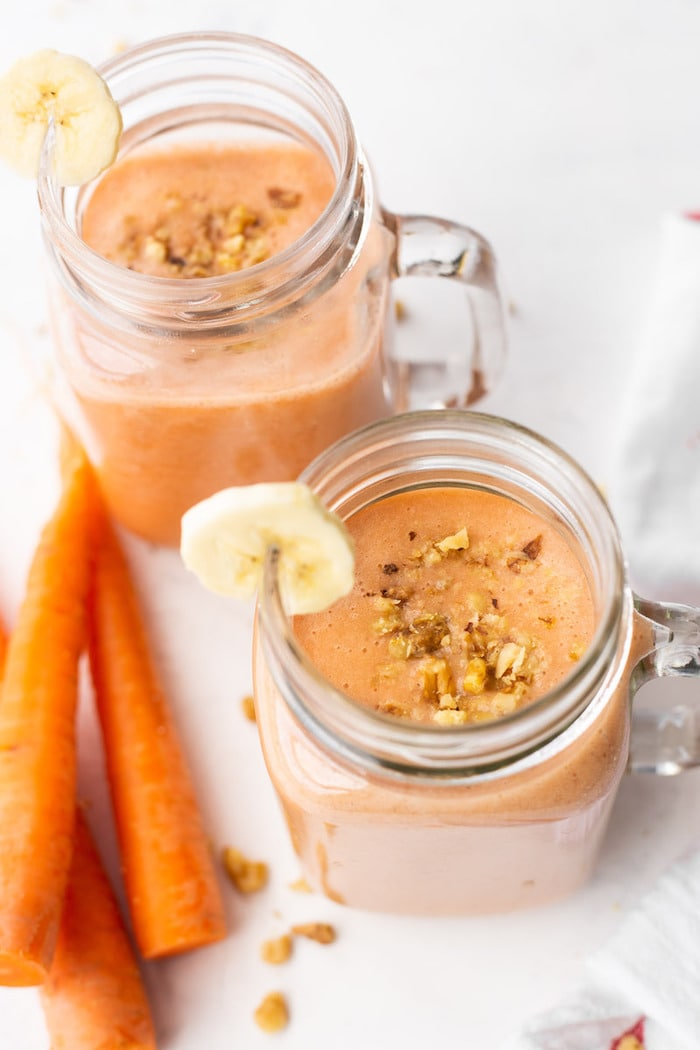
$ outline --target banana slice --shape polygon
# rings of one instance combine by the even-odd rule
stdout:
[[[280,551],[279,573],[281,593],[286,610],[291,614],[322,611],[352,589],[354,578],[354,552],[351,538],[341,520],[329,511],[305,484],[291,483],[269,483],[225,489],[189,509],[182,518],[181,553],[184,562],[211,591],[228,596],[251,597],[261,581],[265,554],[272,545]]]
[[[92,179],[112,163],[116,155],[122,128],[121,112],[104,81],[88,62],[47,48],[20,60],[0,80],[0,156],[23,176],[36,177],[43,143],[50,120],[55,128],[54,175],[61,185],[80,185]]]

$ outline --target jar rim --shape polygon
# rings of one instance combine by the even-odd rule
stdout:
[[[346,464],[361,463],[373,441],[388,450],[412,435],[416,446],[435,437],[461,435],[475,442],[497,438],[502,449],[511,441],[525,459],[529,456],[566,475],[599,528],[592,554],[606,558],[606,586],[596,630],[589,646],[568,675],[543,696],[514,712],[490,722],[446,726],[404,721],[366,707],[329,682],[310,660],[295,638],[291,619],[285,612],[279,588],[276,551],[268,551],[258,603],[263,649],[276,686],[297,719],[334,752],[371,771],[388,775],[440,778],[481,777],[535,756],[546,757],[570,739],[572,728],[581,733],[598,713],[601,687],[616,674],[615,655],[623,642],[623,619],[632,606],[618,529],[598,488],[582,466],[558,446],[536,432],[501,417],[462,410],[429,409],[397,415],[369,425],[338,441],[313,461],[300,477],[335,511],[339,505],[340,481],[333,476]]]
[[[234,312],[237,321],[248,320],[260,311],[260,300],[264,297],[269,311],[272,288],[280,304],[299,298],[307,284],[317,282],[324,267],[337,253],[337,241],[342,230],[363,225],[357,183],[365,171],[353,123],[345,102],[330,81],[315,66],[287,48],[256,36],[225,31],[167,34],[136,45],[97,66],[119,105],[126,106],[158,87],[160,82],[134,88],[129,78],[148,69],[161,78],[172,78],[170,63],[216,55],[232,65],[239,61],[250,76],[253,62],[260,62],[259,77],[280,73],[308,92],[315,105],[323,107],[326,120],[335,137],[338,156],[335,187],[329,202],[313,224],[287,247],[253,266],[227,274],[186,279],[143,274],[110,261],[86,244],[66,217],[66,189],[58,185],[52,173],[52,154],[55,138],[51,124],[43,144],[37,185],[40,208],[46,236],[64,264],[101,290],[113,290],[117,285],[123,298],[186,307],[199,323],[208,313],[219,314],[223,308]],[[186,79],[198,81],[198,73]]]

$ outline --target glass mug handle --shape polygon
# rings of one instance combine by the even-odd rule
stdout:
[[[452,355],[429,354],[420,362],[393,361],[397,379],[396,409],[436,407],[465,407],[472,404],[492,389],[501,372],[506,349],[506,314],[495,254],[489,243],[476,231],[452,221],[418,215],[399,215],[382,209],[383,223],[395,235],[391,277],[415,276],[448,278],[464,285],[473,324],[472,349],[456,348]],[[421,395],[420,386],[421,371],[438,367],[444,374],[444,386],[458,386],[462,389],[440,389],[438,397]]]
[[[667,706],[652,704],[646,707],[633,705],[630,750],[628,766],[630,771],[670,775],[700,765],[700,696],[697,702]],[[635,611],[652,625],[654,632],[653,648],[641,658],[632,671],[629,688],[633,699],[642,686],[653,680],[668,677],[700,677],[700,609],[685,605],[651,601],[634,596]]]

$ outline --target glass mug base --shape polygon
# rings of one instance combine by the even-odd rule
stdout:
[[[534,512],[568,541],[585,573],[595,609],[595,630],[589,646],[570,673],[545,694],[507,716],[475,724],[445,727],[391,718],[350,698],[315,667],[279,600],[273,559],[269,559],[259,600],[254,645],[256,712],[266,763],[308,880],[331,898],[362,909],[433,915],[493,913],[544,904],[575,892],[592,873],[617,792],[630,757],[631,695],[642,672],[647,680],[655,666],[671,667],[674,640],[661,612],[672,607],[641,602],[630,592],[616,529],[598,489],[568,456],[529,431],[493,417],[465,412],[414,412],[372,425],[340,442],[311,465],[303,476],[332,510],[347,519],[397,493],[461,486],[499,494]],[[687,639],[687,626],[698,612],[673,608],[678,638]]]
[[[393,215],[381,208],[346,107],[332,86],[302,59],[266,41],[225,33],[165,37],[121,54],[100,69],[121,108],[125,131],[116,164],[90,186],[60,190],[51,177],[52,135],[48,135],[39,180],[39,198],[46,237],[59,405],[80,436],[96,466],[109,508],[121,523],[149,540],[176,545],[182,513],[200,499],[227,485],[291,479],[337,438],[421,398],[420,391],[392,359],[391,281],[412,274],[446,277],[463,285],[473,320],[456,361],[434,363],[461,388],[441,390],[442,402],[468,403],[492,387],[501,369],[505,338],[502,301],[492,249],[476,232],[447,220]],[[203,229],[237,222],[243,231],[223,240],[224,253],[198,241],[191,253],[173,245],[178,218],[194,199],[206,212]],[[193,265],[198,259],[233,267],[223,274]],[[233,256],[249,246],[263,248],[244,265]],[[236,201],[221,194],[236,176]],[[139,207],[154,226],[143,237]]]

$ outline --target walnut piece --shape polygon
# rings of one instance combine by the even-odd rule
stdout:
[[[261,944],[260,954],[263,961],[272,965],[279,965],[289,960],[292,953],[293,942],[290,934],[284,934],[277,938],[267,940]]]
[[[442,725],[454,725],[465,724],[470,721],[468,713],[463,710],[438,709],[433,716],[434,721]]]
[[[541,550],[543,537],[540,534],[526,544],[522,549],[522,551],[529,560],[535,560],[539,555]]]
[[[267,994],[255,1011],[254,1018],[257,1025],[265,1032],[272,1033],[282,1030],[286,1027],[289,1021],[289,1012],[286,1000],[282,993],[276,991]]]
[[[321,944],[325,945],[333,943],[336,938],[336,933],[334,927],[326,923],[314,922],[312,923],[300,924],[293,926],[291,932],[296,936],[301,936]]]
[[[298,192],[278,187],[272,187],[267,190],[267,195],[273,207],[279,208],[285,210],[293,209],[299,205],[301,201],[301,194]]]
[[[462,686],[463,691],[468,694],[478,694],[484,691],[487,673],[487,665],[485,660],[481,657],[473,657],[468,662],[465,675],[463,679]]]
[[[446,537],[441,541],[435,544],[439,551],[445,554],[454,551],[465,550],[469,548],[469,535],[465,526],[453,535]]]
[[[423,698],[427,700],[436,700],[442,695],[451,694],[453,690],[453,683],[451,671],[446,659],[433,657],[426,657],[420,667],[420,672]]]
[[[226,872],[236,889],[243,894],[248,894],[260,891],[265,887],[268,881],[269,871],[266,862],[250,860],[238,850],[232,847],[225,847],[222,853],[222,859]]]
[[[241,707],[244,715],[250,722],[256,722],[256,712],[254,699],[252,695],[245,695],[241,702]]]
[[[503,678],[507,672],[511,672],[516,676],[523,666],[525,660],[526,652],[525,648],[512,642],[506,642],[498,654],[495,670],[495,674],[497,679]]]

